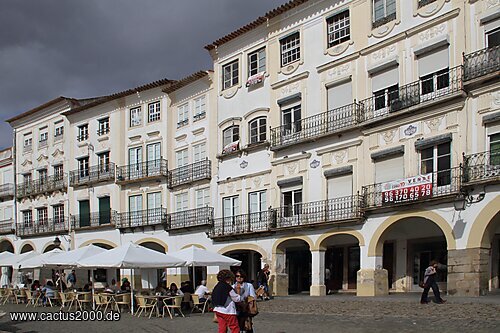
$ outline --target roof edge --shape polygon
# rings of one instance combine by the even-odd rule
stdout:
[[[168,94],[180,89],[190,84],[208,76],[210,71],[209,70],[205,70],[205,71],[200,70],[183,78],[179,80],[175,83],[168,87],[162,90],[164,92]]]

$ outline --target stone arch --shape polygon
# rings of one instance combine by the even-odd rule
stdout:
[[[280,244],[284,243],[285,241],[292,240],[301,240],[305,242],[309,245],[311,251],[314,247],[314,243],[308,236],[302,235],[293,235],[295,236],[284,237],[279,239],[275,241],[272,248],[272,252],[273,254],[278,253],[282,253],[282,251],[278,248]]]
[[[94,239],[86,241],[79,246],[80,248],[88,245],[93,244],[99,243],[110,246],[112,248],[116,248],[117,246],[116,244],[108,240],[102,239]]]
[[[42,252],[43,253],[53,250],[56,248],[60,248],[62,251],[66,251],[64,246],[62,244],[57,247],[52,243],[54,242],[49,242],[44,245]]]
[[[490,223],[499,212],[500,202],[500,195],[498,195],[485,206],[477,216],[472,225],[467,243],[467,248],[490,248],[489,242],[484,243],[486,238],[485,235],[490,224]]]
[[[164,248],[165,253],[169,252],[168,251],[168,245],[160,239],[154,238],[148,237],[150,238],[143,238],[135,242],[135,244],[140,245],[146,243],[154,243]]]
[[[382,256],[383,250],[383,242],[380,242],[380,238],[389,227],[398,222],[406,218],[423,218],[437,225],[443,233],[447,242],[447,250],[456,250],[456,241],[451,227],[443,217],[432,211],[414,211],[412,212],[398,213],[387,218],[376,230],[373,234],[369,243],[368,254],[369,257]]]
[[[198,248],[206,250],[206,247],[202,245],[194,243],[190,244],[188,244],[180,248],[182,249],[180,250],[188,248],[192,246],[194,246]]]
[[[22,245],[18,248],[20,249],[19,252],[20,254],[31,251],[36,251],[36,249],[35,244],[31,241],[26,241],[22,243]],[[25,247],[26,247],[28,246],[32,249],[25,251]]]
[[[12,251],[11,253],[15,253],[15,249],[14,244],[10,239],[3,237],[5,238],[0,238],[0,244],[4,243],[4,242],[8,243],[7,246],[8,249],[9,247],[13,250]],[[0,252],[2,252],[1,250]]]
[[[320,236],[317,240],[314,247],[310,250],[325,250],[321,243],[328,238],[332,236],[341,235],[350,235],[354,237],[358,240],[359,244],[359,246],[363,246],[365,245],[365,241],[363,236],[360,232],[353,230],[349,230],[351,231],[334,231],[326,233]]]
[[[234,244],[226,246],[223,248],[217,251],[220,254],[229,253],[227,252],[242,250],[251,250],[257,252],[261,255],[262,259],[263,260],[268,258],[268,254],[267,253],[263,248],[259,246],[254,244],[243,243],[241,244]]]

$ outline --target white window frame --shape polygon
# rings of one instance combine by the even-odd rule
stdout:
[[[177,128],[179,128],[189,124],[189,103],[185,103],[183,104],[178,106],[177,109],[178,113]]]
[[[376,23],[382,21],[386,19],[397,12],[397,0],[372,0],[372,10],[373,8],[372,15],[372,23]],[[381,1],[382,5],[381,7],[383,10],[383,16],[377,18],[376,15],[376,3],[380,3]],[[394,12],[388,12],[389,6],[390,5],[394,4]]]
[[[59,223],[64,222],[64,204],[60,204],[52,206],[53,208],[53,219],[55,224]]]
[[[98,135],[101,136],[109,133],[110,131],[110,126],[109,117],[107,117],[98,120],[99,129],[98,130]]]
[[[25,227],[31,226],[33,222],[33,212],[30,208],[30,210],[24,210],[22,211],[23,215],[23,222]]]
[[[54,130],[54,137],[57,139],[62,139],[62,138],[64,134],[64,125],[62,124],[56,124],[56,126]]]
[[[266,71],[266,48],[264,47],[259,49],[248,54],[248,77],[250,77],[257,74],[262,73]]]
[[[46,131],[42,132],[40,134],[40,143],[43,142],[47,142],[48,140],[48,132]]]
[[[88,133],[89,128],[88,124],[85,124],[78,126],[78,135],[77,140],[79,141],[83,141],[88,140],[89,136],[89,131]]]
[[[281,67],[284,67],[290,64],[295,62],[300,61],[301,57],[300,32],[296,32],[291,34],[281,39],[280,40],[280,49],[281,63]]]
[[[97,153],[98,161],[98,167],[100,172],[109,172],[110,170],[110,152],[108,151],[98,154]]]
[[[224,218],[228,218],[233,217],[239,215],[240,211],[239,198],[239,196],[238,195],[234,196],[226,197],[222,198],[222,208],[223,216]],[[225,209],[227,204],[229,204],[229,207],[231,211],[231,214],[227,216],[225,214],[226,209]]]
[[[177,212],[184,211],[189,209],[189,201],[188,192],[184,192],[175,195],[176,207],[175,205],[176,211]]]
[[[132,108],[129,111],[129,127],[134,127],[141,126],[142,124],[142,110],[140,106]]]
[[[76,161],[78,161],[78,172],[80,177],[88,177],[89,175],[89,158],[88,156],[86,157],[80,158]]]
[[[193,100],[194,108],[193,122],[194,121],[195,121],[205,118],[206,114],[206,97],[207,96],[203,95]]]
[[[211,201],[210,200],[210,187],[206,187],[208,188],[199,189],[195,191],[196,208],[200,208],[208,206],[210,206]]]
[[[350,41],[350,13],[348,9],[345,10],[328,18],[327,19],[327,42],[328,48],[338,45],[346,41]]]
[[[452,164],[452,151],[451,142],[447,142],[425,148],[421,150],[419,155],[420,161],[420,173],[423,174],[432,173],[435,185],[440,186],[451,185],[453,175],[451,174]],[[443,158],[447,158],[448,160],[449,167],[444,169],[439,168],[439,160]],[[445,173],[449,173],[449,183],[443,184],[439,182],[440,177]],[[447,153],[439,155],[439,147],[444,145],[448,145],[449,148]],[[432,151],[432,157],[422,158],[422,153],[425,151]],[[428,161],[432,161],[432,170],[428,170],[424,165]]]
[[[239,84],[239,59],[235,59],[237,60],[232,61],[229,63],[222,66],[222,76],[223,90],[227,89]]]
[[[176,166],[177,168],[185,166],[189,164],[189,159],[188,148],[187,148],[180,150],[176,151]]]
[[[239,140],[240,139],[239,130],[239,125],[233,125],[223,130],[223,147],[227,147],[226,146]]]
[[[267,211],[267,191],[265,190],[259,190],[261,191],[250,192],[248,195],[248,212],[249,214],[263,212]],[[252,197],[256,197],[259,208],[257,211],[252,211]]]
[[[43,224],[47,223],[48,219],[48,211],[47,207],[41,207],[36,209],[37,211],[37,222],[38,224],[42,223]]]
[[[160,101],[155,101],[157,102],[149,103],[148,106],[148,122],[150,123],[161,120],[161,105]]]
[[[194,163],[205,160],[206,158],[206,143],[204,142],[194,145],[193,146],[193,161]]]
[[[54,176],[58,179],[62,179],[64,175],[64,165],[62,164],[58,164],[60,165],[54,165],[53,168]]]
[[[259,117],[252,119],[249,123],[249,134],[250,144],[255,144],[259,143],[264,142],[267,140],[267,118],[264,116],[260,117]],[[254,135],[252,132],[253,128],[251,127],[255,126],[255,130],[256,132]]]

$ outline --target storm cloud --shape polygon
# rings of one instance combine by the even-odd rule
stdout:
[[[12,145],[11,128],[4,120],[42,104],[58,96],[81,98],[105,95],[164,78],[179,79],[195,71],[213,68],[210,57],[204,46],[286,2],[280,0],[91,0],[0,0],[0,149]]]

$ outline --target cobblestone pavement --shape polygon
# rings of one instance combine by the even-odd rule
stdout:
[[[258,303],[260,313],[255,319],[255,332],[280,333],[309,332],[313,333],[334,332],[413,332],[423,331],[444,332],[500,332],[500,296],[493,296],[477,298],[449,298],[447,303],[442,305],[431,303],[423,306],[418,303],[419,295],[410,295],[373,298],[359,298],[349,295],[335,295],[324,297],[297,296],[276,298],[270,301]],[[194,314],[185,318],[177,317],[172,320],[168,318],[136,318],[124,313],[119,322],[11,322],[9,311],[44,311],[49,308],[26,308],[22,305],[0,305],[0,310],[7,313],[0,321],[0,331],[15,332],[83,332],[87,333],[146,332],[217,332],[217,325],[211,322],[212,314]]]

